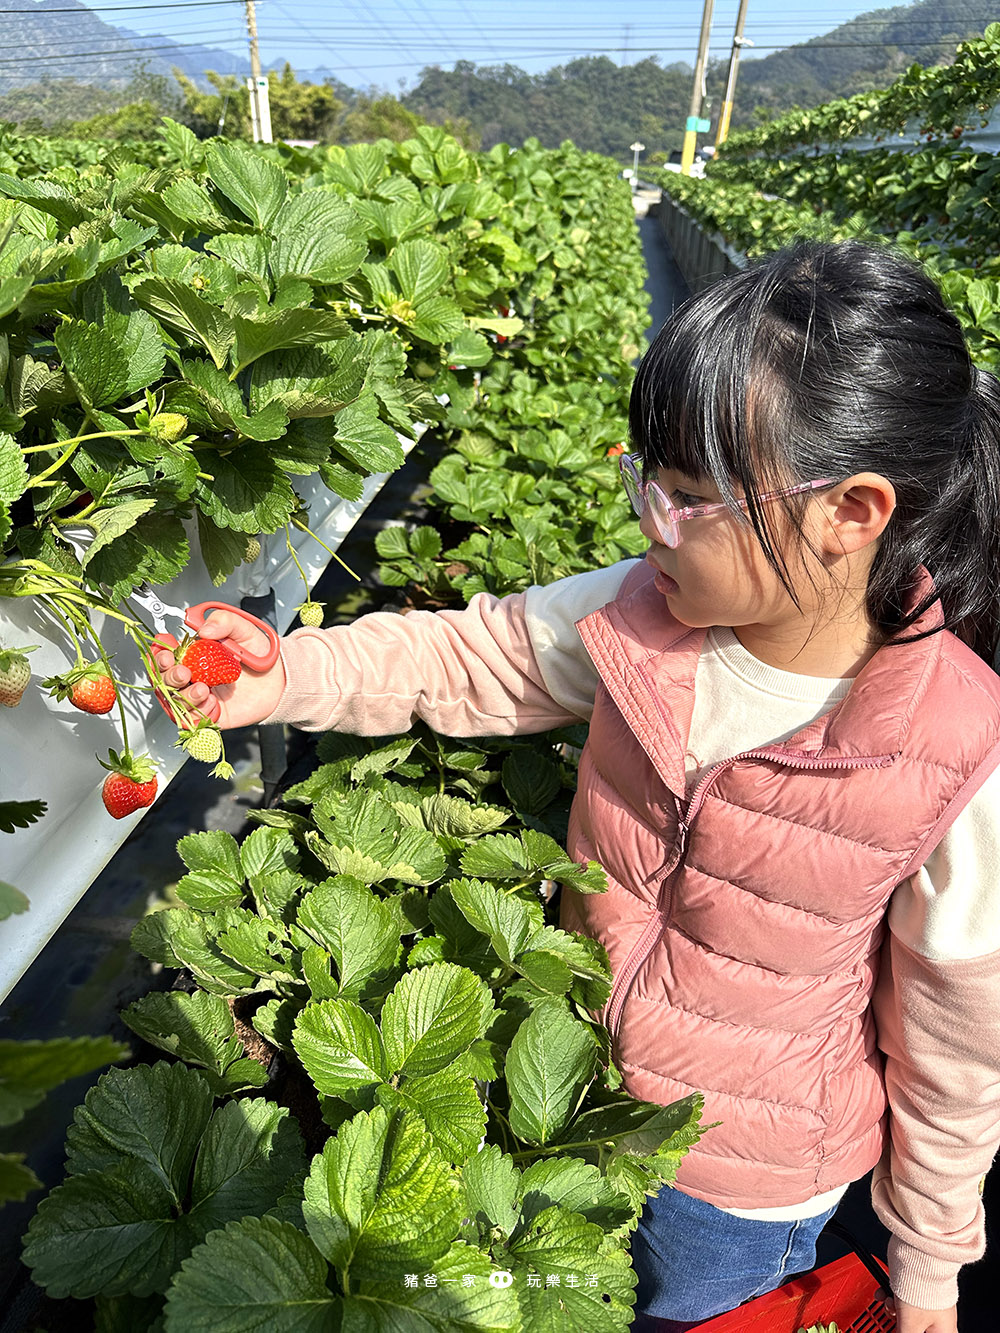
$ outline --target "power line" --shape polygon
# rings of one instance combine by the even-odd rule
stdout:
[[[158,50],[169,50],[203,46],[204,42],[172,43],[162,46],[134,48],[122,48],[116,51],[78,52],[80,53],[49,56],[23,57],[12,60],[0,60],[0,67],[9,66],[19,66],[27,63],[44,62],[51,63],[90,59],[92,64],[96,59],[108,57],[124,57],[133,59]],[[221,40],[237,40],[234,38],[225,38]]]
[[[88,12],[116,12],[128,10],[154,10],[185,9],[199,7],[240,4],[243,0],[190,0],[184,3],[142,4],[129,5],[69,7],[38,10],[24,8],[16,9],[0,9],[0,15],[16,15],[47,18],[50,14],[71,13],[79,17]]]

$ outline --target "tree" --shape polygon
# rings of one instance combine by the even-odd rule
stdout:
[[[346,113],[339,127],[339,140],[344,143],[373,142],[381,137],[400,142],[412,137],[419,127],[427,123],[421,116],[408,109],[392,95],[387,94],[376,99],[360,96],[351,110]],[[440,126],[467,148],[474,149],[479,147],[479,138],[464,121],[456,122],[447,117]]]
[[[333,139],[336,135],[336,126],[344,105],[336,96],[332,86],[298,82],[290,64],[286,62],[282,72],[268,71],[269,105],[273,137],[277,139]],[[202,138],[220,134],[228,138],[252,139],[250,93],[244,81],[233,75],[221,75],[214,71],[206,71],[205,77],[216,91],[203,92],[176,67],[173,73],[184,95],[186,123]]]

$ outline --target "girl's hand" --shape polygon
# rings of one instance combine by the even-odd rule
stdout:
[[[932,1310],[914,1306],[894,1298],[885,1298],[886,1309],[891,1313],[895,1313],[897,1322],[897,1333],[958,1333],[957,1306],[953,1306],[943,1310]]]
[[[155,653],[155,661],[167,684],[181,690],[184,698],[224,730],[258,723],[273,712],[285,688],[285,671],[280,656],[267,672],[256,672],[245,666],[239,680],[231,684],[209,687],[201,682],[192,683],[189,669],[175,661],[173,652],[166,648]],[[266,636],[244,618],[232,612],[215,610],[197,632],[200,639],[218,641],[233,652],[241,645],[253,654],[263,654],[269,645]]]

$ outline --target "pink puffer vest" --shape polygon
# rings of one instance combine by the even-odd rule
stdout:
[[[608,1025],[629,1094],[665,1105],[696,1090],[705,1094],[704,1124],[720,1121],[683,1160],[678,1187],[722,1207],[752,1208],[796,1203],[865,1175],[881,1154],[886,1101],[869,999],[877,976],[887,903],[895,885],[916,871],[1000,759],[1000,676],[947,630],[913,644],[882,648],[869,660],[842,702],[788,740],[726,759],[708,770],[688,794],[683,761],[693,708],[694,676],[705,630],[686,627],[671,616],[643,564],[629,574],[618,598],[577,625],[601,678],[570,824],[570,854],[599,861],[610,877],[607,894],[584,895],[561,889],[560,925],[600,940],[609,953],[615,983],[606,1007],[592,1013]],[[936,603],[908,633],[942,623]],[[918,595],[932,584],[921,567]]]

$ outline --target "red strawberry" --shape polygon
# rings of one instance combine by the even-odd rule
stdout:
[[[179,654],[179,661],[190,670],[192,682],[201,682],[212,688],[217,685],[235,683],[241,675],[241,665],[238,658],[218,642],[204,639],[196,639]]]
[[[106,714],[113,708],[117,699],[115,684],[104,665],[87,663],[76,667],[60,676],[54,676],[43,682],[52,696],[60,700],[68,698],[73,705],[82,711],[92,714]]]
[[[122,819],[139,809],[150,806],[155,799],[158,785],[151,760],[148,755],[134,756],[127,752],[119,757],[113,750],[109,750],[110,763],[98,760],[109,772],[102,788],[102,799],[107,810],[116,819]]]
[[[74,687],[69,697],[72,704],[82,711],[93,714],[106,714],[114,707],[117,697],[115,684],[109,675],[101,673],[82,678]]]

